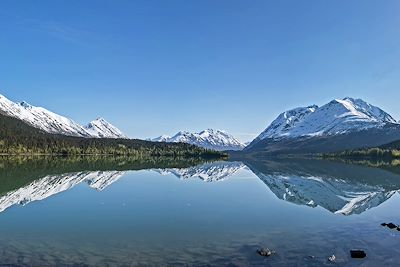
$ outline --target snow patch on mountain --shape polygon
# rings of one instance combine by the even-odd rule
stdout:
[[[187,143],[209,149],[217,150],[221,151],[228,150],[241,150],[246,146],[230,134],[224,131],[220,130],[207,129],[198,133],[192,133],[185,131],[181,131],[176,134],[172,137],[165,135],[152,139],[152,141],[165,142],[176,142]]]
[[[373,128],[382,127],[388,124],[397,124],[396,120],[390,115],[381,109],[366,102],[360,99],[347,98],[341,99],[336,99],[320,107],[315,105],[307,107],[290,110],[279,115],[253,142],[265,139],[274,139],[306,137],[341,134],[354,131],[358,131]]]

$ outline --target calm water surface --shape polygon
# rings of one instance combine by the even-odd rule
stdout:
[[[400,224],[400,170],[364,167],[341,163],[304,161],[224,162],[209,163],[185,168],[154,168],[134,171],[126,170],[69,170],[65,173],[38,172],[33,169],[21,173],[17,171],[1,173],[0,226],[0,266],[252,266],[316,266],[333,265],[326,259],[334,253],[337,259],[335,265],[342,266],[400,266],[400,232],[380,226],[381,222],[392,222]],[[350,259],[349,250],[355,248],[366,250],[368,257],[362,260]],[[275,255],[265,259],[255,252],[260,247],[267,247],[276,251]],[[41,173],[29,179],[30,173]]]

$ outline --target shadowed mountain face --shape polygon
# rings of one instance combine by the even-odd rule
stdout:
[[[359,214],[367,210],[378,206],[394,195],[400,188],[400,175],[387,171],[381,169],[319,160],[284,160],[280,161],[249,161],[245,163],[269,188],[278,198],[295,204],[313,207],[320,206],[331,212],[347,215],[355,214]]]

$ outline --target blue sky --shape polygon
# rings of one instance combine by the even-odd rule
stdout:
[[[85,123],[101,115],[132,137],[143,138],[175,133],[180,130],[199,131],[206,128],[225,129],[246,142],[261,131],[282,111],[299,106],[325,103],[332,99],[348,96],[364,99],[383,108],[400,120],[400,15],[400,1],[367,1],[333,1],[307,0],[280,1],[188,0],[98,1],[59,0],[24,1],[2,0],[0,4],[0,93],[15,101],[26,101],[72,118],[78,122]]]

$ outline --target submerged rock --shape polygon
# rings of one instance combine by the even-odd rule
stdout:
[[[337,256],[333,255],[329,257],[328,256],[328,260],[331,262],[335,262],[336,261],[336,257]]]
[[[360,250],[351,250],[350,253],[352,258],[365,258],[367,256],[365,252],[366,251]]]
[[[268,257],[276,253],[274,252],[276,251],[271,250],[268,248],[260,248],[262,249],[258,249],[257,252],[260,255],[266,257]]]
[[[381,226],[388,227],[390,229],[395,229],[400,227],[400,226],[397,225],[391,222],[392,223],[382,223]]]

